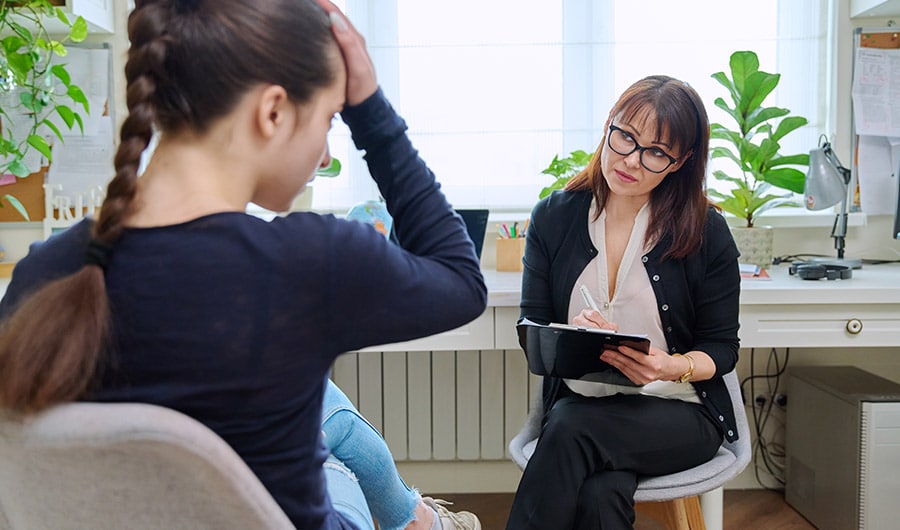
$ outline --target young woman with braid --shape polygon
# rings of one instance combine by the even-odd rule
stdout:
[[[353,463],[396,476],[387,448],[374,432],[327,380],[328,369],[339,354],[369,346],[412,339],[458,327],[482,313],[487,295],[472,243],[435,180],[406,137],[405,126],[379,90],[363,39],[331,3],[307,0],[137,0],[127,23],[131,45],[126,66],[128,116],[122,125],[113,178],[97,220],[87,220],[33,248],[18,265],[0,308],[0,408],[27,415],[65,401],[146,402],[173,408],[200,420],[230,444],[262,481],[298,529],[373,528],[372,517],[356,477],[323,444],[350,456],[375,454],[385,459]],[[336,112],[349,126],[394,219],[399,247],[364,224],[311,213],[296,213],[267,222],[244,213],[250,201],[272,210],[285,210],[320,166],[329,164],[326,134]],[[400,490],[395,510],[403,520],[380,522],[381,528],[439,528],[460,521],[435,512],[396,477]],[[159,143],[145,171],[138,177],[140,158],[156,130]],[[481,528],[472,516],[467,528]]]

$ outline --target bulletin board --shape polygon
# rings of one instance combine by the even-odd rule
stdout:
[[[858,62],[860,49],[886,50],[900,50],[900,27],[893,26],[874,28],[855,28],[854,37],[853,58],[854,80],[860,75]],[[854,102],[851,121],[851,140],[853,159],[851,171],[855,189],[852,202],[853,210],[859,211],[861,206],[860,185],[861,181],[865,186],[865,176],[860,177],[860,155],[866,156],[865,150],[871,148],[866,139],[861,139],[857,126],[858,113],[860,110],[856,108],[856,102]],[[892,206],[895,216],[893,236],[900,239],[900,199]],[[900,184],[900,169],[892,166],[890,175],[894,183],[895,191],[900,192],[897,188]],[[890,83],[896,82],[890,75]],[[862,210],[867,210],[864,206]]]
[[[0,197],[10,194],[19,201],[28,213],[31,221],[41,221],[45,216],[45,206],[44,183],[48,169],[45,165],[41,170],[23,178],[18,178],[11,184],[0,186]],[[2,199],[2,207],[0,207],[0,222],[22,222],[27,220],[6,200]]]

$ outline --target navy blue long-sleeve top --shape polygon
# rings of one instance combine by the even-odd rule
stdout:
[[[328,454],[320,440],[321,401],[326,374],[334,359],[343,352],[430,335],[458,327],[482,314],[486,305],[486,289],[472,243],[435,179],[405,135],[406,126],[380,92],[342,113],[394,220],[399,247],[366,224],[313,213],[295,213],[268,222],[240,212],[212,214],[175,226],[126,229],[114,248],[105,278],[112,314],[112,341],[100,385],[87,399],[108,402],[145,402],[173,408],[201,421],[228,442],[249,465],[299,529],[349,528],[349,524],[334,512],[325,490],[322,464]],[[8,314],[22,298],[46,282],[80,269],[90,235],[90,221],[85,221],[43,243],[33,245],[28,256],[18,264],[0,308],[0,317]]]

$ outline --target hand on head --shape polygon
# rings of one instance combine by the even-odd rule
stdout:
[[[361,103],[375,92],[378,86],[373,65],[365,46],[365,40],[338,8],[328,0],[317,0],[321,7],[328,13],[332,23],[332,29],[343,56],[347,72],[347,104],[352,106]]]

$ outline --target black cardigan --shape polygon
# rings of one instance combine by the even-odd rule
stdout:
[[[722,376],[734,369],[738,356],[739,303],[740,285],[737,249],[725,219],[711,206],[698,253],[682,259],[660,259],[672,242],[665,238],[642,258],[656,297],[664,333],[671,353],[698,350],[707,353],[715,363],[716,373],[710,380],[693,382],[701,401],[718,421],[723,434],[729,442],[737,439],[734,413],[730,397]],[[558,191],[538,203],[533,210],[527,236],[520,308],[520,316],[538,322],[566,322],[570,298],[576,281],[586,266],[599,253],[590,240],[588,214],[592,198],[590,192],[568,192]],[[544,384],[545,411],[549,411],[557,396],[561,379],[546,377]]]

